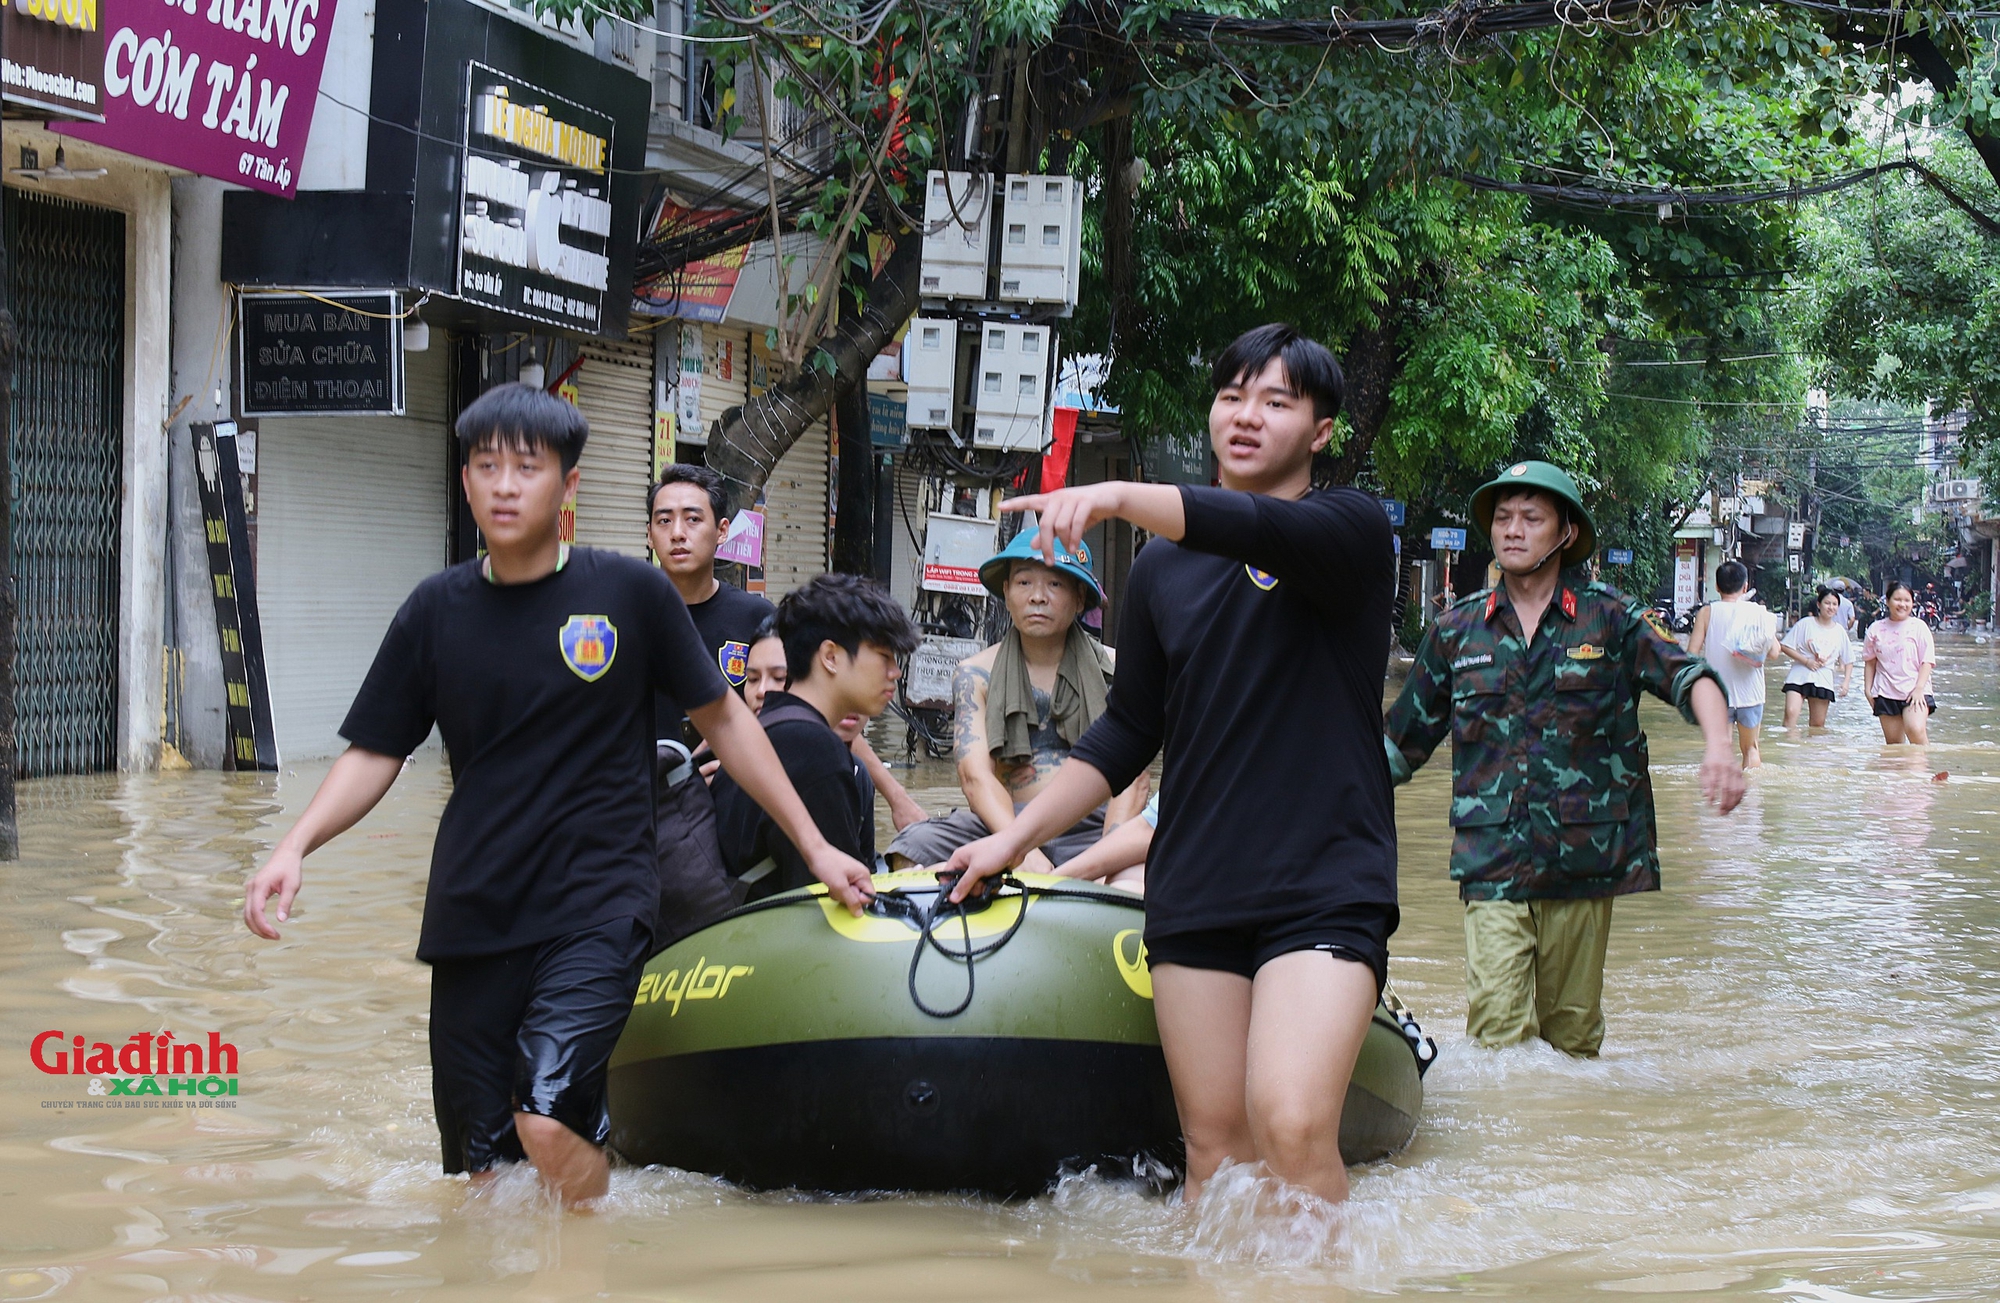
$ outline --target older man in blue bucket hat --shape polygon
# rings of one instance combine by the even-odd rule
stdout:
[[[1017,812],[1040,791],[1106,704],[1114,657],[1081,626],[1080,616],[1103,603],[1103,595],[1091,570],[1088,544],[1079,543],[1074,551],[1058,545],[1051,565],[1032,547],[1035,531],[1031,526],[979,567],[982,584],[1007,605],[1012,627],[1001,641],[960,663],[955,679],[955,758],[967,807],[905,828],[886,850],[892,863],[926,865],[945,862],[957,848],[1011,825]],[[1108,829],[1136,815],[1146,799],[1147,780],[1142,776],[1132,787],[1026,857],[1021,870],[1050,873],[1097,842]]]

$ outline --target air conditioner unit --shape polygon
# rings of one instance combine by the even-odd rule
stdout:
[[[919,290],[921,299],[986,299],[991,225],[993,178],[987,174],[929,171],[926,182]]]
[[[1932,485],[1932,500],[1938,502],[1959,502],[1975,500],[1981,496],[1981,486],[1978,480],[1965,479],[1935,480]]]
[[[907,412],[909,427],[917,429],[950,429],[955,427],[958,325],[954,320],[919,317],[912,321],[904,346],[904,356],[907,362]]]
[[[1000,222],[999,299],[1003,301],[1074,306],[1078,292],[1083,193],[1078,179],[1067,176],[1008,174],[1005,178],[1005,201]]]

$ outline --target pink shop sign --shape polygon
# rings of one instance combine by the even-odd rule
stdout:
[[[103,124],[59,124],[52,129],[151,160],[287,197],[293,196],[316,101],[337,0],[104,0]]]

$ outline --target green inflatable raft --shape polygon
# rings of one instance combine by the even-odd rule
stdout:
[[[962,909],[941,901],[935,876],[910,872],[877,876],[878,899],[863,916],[852,916],[816,886],[749,905],[657,954],[648,964],[610,1070],[611,1146],[628,1161],[698,1170],[758,1189],[979,1191],[1011,1196],[1039,1193],[1063,1172],[1093,1165],[1130,1172],[1141,1159],[1178,1167],[1182,1155],[1179,1125],[1153,1015],[1140,899],[1118,889],[1062,878],[1023,874]],[[1391,997],[1375,1013],[1344,1106],[1340,1145],[1349,1163],[1398,1151],[1414,1134],[1434,1045]]]

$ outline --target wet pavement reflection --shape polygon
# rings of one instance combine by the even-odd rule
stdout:
[[[1667,890],[1618,904],[1606,991],[1610,1031],[1602,1060],[1573,1063],[1545,1047],[1483,1052],[1464,1043],[1460,911],[1445,875],[1447,768],[1442,757],[1401,795],[1403,921],[1391,979],[1443,1043],[1417,1141],[1401,1156],[1357,1171],[1352,1204],[1332,1213],[1236,1171],[1194,1210],[1091,1174],[1019,1204],[937,1197],[837,1201],[745,1193],[684,1172],[621,1170],[601,1214],[564,1218],[518,1173],[478,1200],[437,1172],[426,1053],[427,970],[411,959],[432,832],[447,780],[435,751],[419,755],[380,812],[310,862],[300,908],[280,944],[256,942],[237,919],[244,877],[312,793],[323,765],[262,777],[191,774],[33,782],[22,786],[22,862],[2,868],[0,1115],[0,1299],[1071,1299],[1327,1299],[1395,1292],[1553,1298],[1991,1299],[2000,1295],[2000,818],[2000,647],[1943,636],[1932,746],[1885,748],[1857,692],[1812,737],[1766,728],[1765,761],[1741,810],[1727,820],[1696,810],[1697,733],[1649,706]],[[29,1040],[46,1028],[119,1044],[138,1031],[219,1032],[243,1053],[238,1096],[159,1099],[91,1097],[85,1077],[47,1077],[29,1064]],[[934,809],[950,805],[948,766],[914,770],[912,791]]]

